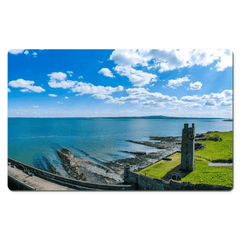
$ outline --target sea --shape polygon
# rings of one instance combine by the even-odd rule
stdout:
[[[232,121],[223,121],[226,119],[212,118],[180,118],[146,117],[141,118],[127,117],[121,118],[8,118],[8,157],[12,158],[40,169],[48,170],[48,163],[52,164],[62,175],[66,175],[56,151],[65,148],[70,149],[75,156],[80,158],[92,160],[100,164],[121,159],[132,157],[133,155],[122,151],[156,151],[156,149],[142,145],[129,142],[125,140],[144,141],[150,141],[149,136],[181,136],[182,130],[184,123],[189,123],[190,127],[194,122],[196,133],[204,133],[208,131],[232,131],[233,126]]]

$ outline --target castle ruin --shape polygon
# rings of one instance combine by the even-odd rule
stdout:
[[[188,123],[186,123],[185,122],[184,127],[182,130],[182,137],[181,156],[181,170],[192,171],[194,168],[194,159],[195,141],[195,128],[194,123],[192,123],[192,127],[188,127]]]

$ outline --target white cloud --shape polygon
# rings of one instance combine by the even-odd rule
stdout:
[[[175,88],[181,86],[183,82],[187,82],[190,81],[188,77],[186,76],[182,78],[168,80],[168,82],[167,86],[172,88],[175,89],[177,89]]]
[[[185,67],[191,67],[195,65],[203,66],[207,66],[215,61],[218,61],[215,66],[217,71],[223,71],[228,67],[232,67],[232,55],[231,51],[227,50],[217,49],[213,50],[185,49],[181,50],[177,49],[163,49],[141,50],[130,49],[126,50],[114,50],[109,58],[119,65],[136,66],[145,66],[149,68],[158,68],[160,72],[168,71]]]
[[[227,67],[231,67],[232,65],[232,54],[230,50],[225,50],[220,57],[220,61],[217,63],[215,67],[217,68],[217,71],[224,71]]]
[[[142,70],[136,70],[129,66],[116,66],[114,69],[116,72],[122,76],[124,76],[128,77],[131,83],[135,86],[136,86],[140,87],[146,85],[150,83],[158,81],[157,80],[157,75],[141,71]]]
[[[63,102],[56,102],[59,104],[63,104]]]
[[[69,99],[67,96],[63,99]]]
[[[116,98],[110,96],[106,103],[110,103],[122,105],[122,104],[129,103],[137,104],[143,107],[149,107],[155,109],[160,108],[177,109],[180,111],[185,110],[189,108],[196,109],[202,109],[203,107],[208,108],[213,108],[225,106],[231,106],[231,102],[232,94],[231,90],[225,90],[220,93],[212,93],[208,95],[199,96],[195,95],[191,96],[184,96],[180,99],[174,96],[165,95],[159,92],[150,92],[144,88],[130,88],[125,91],[129,96]]]
[[[22,92],[32,92],[28,89],[23,89],[19,90]]]
[[[13,49],[9,51],[9,53],[15,55],[22,54],[29,55],[30,53],[29,50],[25,49],[27,50],[23,49]],[[35,57],[37,56],[37,52],[32,52],[31,54],[34,58]]]
[[[8,52],[11,54],[15,55],[20,54],[24,52],[24,49],[12,49]]]
[[[232,98],[232,90],[225,90],[220,93],[212,93],[208,95],[203,95],[202,98],[204,100],[208,100],[210,99],[218,101],[222,101],[231,100]]]
[[[232,101],[223,101],[219,104],[222,106],[232,106]]]
[[[57,97],[57,95],[55,94],[48,94],[48,96],[53,97]]]
[[[86,94],[91,94],[94,98],[103,99],[107,98],[110,95],[115,92],[123,91],[124,88],[122,86],[114,87],[106,86],[108,87],[100,86],[96,86],[90,83],[88,83],[79,82],[70,90],[72,90],[72,92],[80,93],[76,95],[79,96]]]
[[[126,91],[128,95],[127,97],[114,98],[112,97],[108,100],[105,102],[108,103],[124,104],[127,102],[138,104],[142,105],[140,106],[160,107],[164,107],[164,104],[167,103],[172,103],[178,100],[177,99],[175,96],[171,97],[167,95],[163,95],[162,93],[158,92],[150,93],[147,89],[143,88],[130,88],[126,90]]]
[[[201,99],[201,97],[196,96],[198,95],[194,95],[192,96],[184,96],[180,99],[183,101],[190,102],[194,102],[202,100]]]
[[[78,78],[79,79],[83,79],[83,76],[80,75]]]
[[[207,100],[204,104],[204,105],[209,106],[216,106],[217,105],[216,101],[215,101],[211,99]]]
[[[103,68],[97,72],[100,74],[102,74],[107,77],[114,78],[115,77],[112,73],[108,68]]]
[[[39,106],[33,106],[33,108],[39,108]]]
[[[149,64],[146,62],[150,61],[151,57],[149,56],[150,57],[145,56],[148,52],[150,50],[146,50],[128,49],[118,49],[114,51],[113,51],[109,59],[114,61],[116,64],[121,65],[135,66],[139,65],[143,66],[147,66]]]
[[[8,92],[12,92],[11,91],[8,87]]]
[[[67,75],[65,73],[61,72],[54,72],[50,74],[47,75],[50,77],[50,80],[56,80],[54,79],[62,81],[66,79]]]
[[[65,89],[73,87],[77,82],[76,81],[66,80],[67,76],[65,73],[61,72],[54,72],[50,74],[47,75],[50,77],[50,82],[49,80],[48,85],[52,88],[61,88]]]
[[[9,84],[9,86],[16,88],[23,88],[19,91],[24,92],[35,92],[39,93],[41,92],[45,92],[45,89],[41,88],[43,87],[37,86],[33,86],[35,82],[33,81],[21,79],[17,79],[19,80],[10,81]]]
[[[202,87],[202,83],[198,81],[197,82],[191,83],[190,84],[190,90],[200,90]]]
[[[194,96],[185,96],[180,99],[180,101],[185,102],[198,102],[198,103],[202,102],[204,105],[209,106],[228,106],[232,100],[232,90],[225,90],[220,93],[216,93],[206,94],[202,96],[192,95]]]
[[[71,78],[72,74],[73,76],[73,71],[67,71],[67,72]]]
[[[50,87],[55,88],[61,88],[66,89],[68,88],[73,92],[77,93],[76,96],[80,96],[86,94],[91,94],[94,98],[103,99],[107,98],[110,95],[115,92],[123,91],[124,88],[121,86],[116,87],[106,86],[107,87],[101,86],[96,86],[90,83],[85,83],[76,81],[68,80],[67,81],[67,76],[65,73],[61,72],[54,72],[50,74],[47,75],[50,77],[50,81],[48,83]]]

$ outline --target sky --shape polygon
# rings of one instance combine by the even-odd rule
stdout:
[[[8,52],[8,117],[110,117],[133,116],[151,116],[160,115],[180,117],[213,117],[232,118],[232,94],[233,86],[232,51],[225,49],[133,49],[99,50],[95,49],[87,50],[70,50],[22,49],[13,49]]]

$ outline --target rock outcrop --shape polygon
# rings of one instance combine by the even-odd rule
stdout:
[[[106,166],[98,164],[92,161],[84,159],[80,159],[74,156],[70,150],[62,147],[61,151],[57,150],[57,153],[62,162],[64,168],[71,178],[83,181],[86,181],[94,183],[112,184],[116,184],[118,182],[122,182],[122,176],[118,173],[112,169]]]

